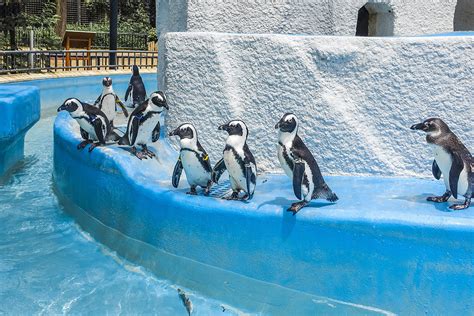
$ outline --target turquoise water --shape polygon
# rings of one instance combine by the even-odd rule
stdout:
[[[25,159],[7,179],[3,179],[0,191],[0,314],[56,314],[60,313],[87,314],[137,314],[188,315],[177,293],[178,286],[157,278],[146,270],[123,260],[113,252],[98,243],[85,233],[63,209],[57,200],[52,188],[52,155],[53,141],[52,126],[56,114],[53,109],[42,113],[42,119],[28,132],[25,143]],[[188,294],[193,304],[194,310],[193,315],[207,315],[222,314],[221,303],[198,295],[190,290],[184,289]],[[232,310],[226,309],[225,315],[235,314]]]

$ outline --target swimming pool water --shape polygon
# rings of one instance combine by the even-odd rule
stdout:
[[[123,260],[114,253],[94,240],[78,226],[59,204],[53,190],[52,173],[53,123],[56,114],[54,108],[43,111],[41,120],[28,132],[25,142],[25,159],[8,177],[1,180],[0,193],[0,314],[56,314],[60,313],[103,314],[107,313],[177,315],[186,315],[186,311],[177,293],[178,286],[157,278],[146,270]],[[189,290],[183,289],[188,293],[194,308],[193,315],[206,315],[223,314],[220,302],[198,295]],[[227,306],[225,315],[241,313]]]

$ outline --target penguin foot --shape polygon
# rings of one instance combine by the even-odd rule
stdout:
[[[89,148],[88,151],[90,154],[94,149],[95,148],[101,145],[100,143],[92,143]]]
[[[142,152],[137,150],[136,147],[133,146],[131,149],[132,154],[134,154],[137,158],[141,160],[143,159],[147,159],[148,157]]]
[[[428,201],[439,203],[447,202],[450,196],[451,196],[451,192],[450,191],[446,191],[442,196],[436,196],[428,197],[427,200]]]
[[[155,153],[154,153],[148,149],[146,145],[144,145],[142,149],[142,153],[143,153],[147,156],[151,158],[154,158],[156,156]]]
[[[246,193],[242,198],[241,200],[247,200],[247,201],[252,199],[253,196],[250,195]]]
[[[204,195],[207,196],[211,195],[210,194],[210,190],[212,185],[212,181],[208,181],[207,186],[202,188],[204,189]]]
[[[224,198],[227,200],[239,200],[238,194],[239,194],[238,192],[234,191],[231,195],[231,196]]]
[[[461,210],[469,208],[471,203],[471,199],[469,198],[470,199],[466,199],[464,204],[454,204],[449,207],[450,209],[455,210]]]
[[[309,203],[306,201],[301,201],[299,202],[293,203],[290,208],[287,209],[288,212],[292,212],[293,214],[293,216],[298,212]]]
[[[197,195],[196,187],[191,187],[189,192],[186,192],[186,194],[191,195]]]
[[[84,140],[86,141],[82,141],[79,145],[78,143],[77,148],[78,150],[82,150],[90,143],[92,142],[88,140]]]

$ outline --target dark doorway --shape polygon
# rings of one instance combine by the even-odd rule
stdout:
[[[356,36],[394,36],[394,16],[392,8],[389,4],[379,2],[375,3],[369,2],[359,9],[358,14],[358,18],[356,32]]]
[[[363,7],[359,9],[358,14],[357,24],[356,31],[356,36],[368,36],[369,34],[369,12],[364,5]]]
[[[474,0],[458,0],[456,5],[454,17],[453,26],[454,31],[474,31]]]

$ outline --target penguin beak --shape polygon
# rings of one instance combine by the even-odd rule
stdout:
[[[57,112],[59,112],[65,110],[66,110],[65,105],[66,104],[62,104],[57,110]]]
[[[166,101],[164,105],[164,106],[166,110],[169,110],[169,107]]]
[[[275,125],[275,129],[279,129],[280,127],[280,122],[279,122]]]
[[[224,125],[220,125],[218,128],[218,130],[222,130],[227,131],[228,129],[228,124],[222,124]]]
[[[419,124],[415,124],[410,127],[411,130],[425,130],[425,124],[423,123],[417,123]]]
[[[177,127],[176,129],[170,132],[169,134],[170,138],[171,136],[175,136],[179,135],[179,131]]]

